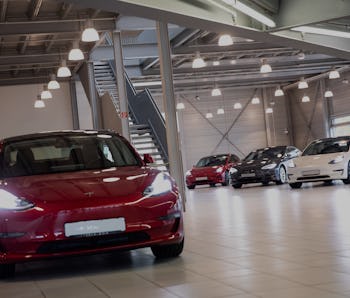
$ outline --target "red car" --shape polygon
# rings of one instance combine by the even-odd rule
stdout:
[[[15,271],[15,263],[61,256],[103,252],[119,249],[132,249],[150,246],[155,257],[175,257],[182,253],[184,241],[182,207],[182,200],[174,180],[168,174],[146,167],[147,157],[143,160],[123,137],[109,131],[68,131],[32,134],[4,139],[0,144],[0,272],[3,277],[13,275]]]
[[[201,185],[208,184],[213,188],[217,183],[221,183],[223,186],[227,186],[229,183],[229,171],[231,167],[241,160],[236,155],[232,154],[220,154],[218,155],[213,155],[201,158],[195,166],[191,170],[187,171],[186,176],[186,184],[189,189],[194,189],[196,185]]]

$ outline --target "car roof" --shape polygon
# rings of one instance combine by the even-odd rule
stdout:
[[[313,142],[321,141],[336,140],[342,140],[347,139],[345,140],[350,140],[350,136],[337,136],[339,137],[335,137],[323,138],[314,140]]]
[[[79,136],[86,135],[108,134],[120,135],[114,131],[110,130],[62,130],[60,131],[47,131],[36,133],[27,134],[14,136],[12,137],[5,138],[1,140],[3,143],[19,141],[26,140],[41,138],[43,138],[53,136],[74,136],[81,135]]]

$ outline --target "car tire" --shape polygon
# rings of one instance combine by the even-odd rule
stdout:
[[[297,189],[301,188],[302,184],[302,182],[297,182],[293,183],[289,183],[290,187],[293,189]]]
[[[15,264],[0,264],[0,278],[3,279],[10,278],[14,277],[15,273]]]
[[[195,185],[188,185],[187,188],[190,189],[194,189],[195,187]]]
[[[350,161],[348,164],[348,175],[347,179],[344,179],[342,180],[344,184],[350,184]]]
[[[226,186],[229,185],[229,173],[227,172],[225,172],[224,183],[223,181],[222,186]]]
[[[243,186],[242,185],[241,183],[234,183],[233,182],[232,187],[236,189],[239,189]]]
[[[263,181],[262,184],[263,186],[267,186],[269,183],[269,181]]]
[[[284,166],[281,166],[279,170],[279,179],[280,180],[276,181],[276,184],[280,185],[286,183],[287,181],[287,177],[286,170]]]
[[[178,256],[182,253],[184,245],[184,239],[179,243],[167,245],[152,246],[151,249],[154,256],[159,259],[169,258],[173,258]]]
[[[210,183],[210,185],[209,183],[210,187],[215,187],[217,185],[214,183]]]

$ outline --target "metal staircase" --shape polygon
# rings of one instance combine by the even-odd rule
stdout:
[[[130,101],[129,104],[129,125],[131,142],[141,156],[144,154],[150,154],[154,160],[155,166],[162,170],[167,170],[167,153],[162,151],[162,147],[157,139],[154,131],[150,125],[146,123],[139,123],[133,113],[133,108],[130,107]],[[107,92],[109,93],[117,112],[119,112],[119,106],[118,93],[116,84],[116,80],[113,69],[108,61],[102,61],[98,62],[94,62],[94,69],[95,83],[97,91],[100,97]],[[137,96],[135,91],[130,92],[130,88],[134,90],[132,86],[127,86],[129,90],[128,94],[129,102],[131,97],[135,92],[134,96]],[[132,84],[127,78],[126,84]]]

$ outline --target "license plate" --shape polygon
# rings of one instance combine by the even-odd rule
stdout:
[[[204,181],[208,179],[207,177],[196,177],[196,181]]]
[[[97,220],[84,221],[69,223],[65,223],[65,235],[68,237],[72,236],[91,235],[95,235],[104,234],[112,232],[125,231],[126,227],[125,223],[125,219],[121,217],[122,218],[116,218]]]
[[[241,177],[247,178],[245,177],[255,177],[255,173],[243,173],[242,172]]]
[[[302,174],[304,176],[309,176],[318,175],[320,174],[320,170],[310,170],[306,171],[303,171]]]

